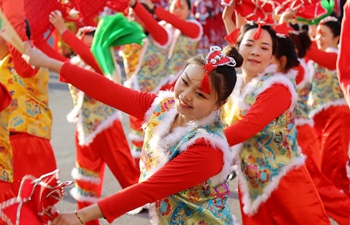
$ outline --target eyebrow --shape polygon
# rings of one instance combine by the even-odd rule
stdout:
[[[261,43],[269,46],[270,46],[270,44],[266,42]],[[247,41],[253,42],[255,41],[251,39],[247,39]]]
[[[190,82],[192,82],[190,78],[189,77],[187,72],[183,72],[185,73],[185,75],[189,81]]]

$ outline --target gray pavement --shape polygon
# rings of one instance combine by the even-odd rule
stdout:
[[[75,124],[68,123],[65,116],[69,113],[73,106],[72,99],[71,99],[67,85],[58,81],[58,74],[51,74],[49,84],[50,108],[52,109],[53,119],[52,143],[60,172],[60,177],[62,181],[69,180],[73,180],[70,174],[75,162],[75,149],[74,136]],[[135,216],[124,215],[114,221],[112,224],[129,225],[149,225],[148,215],[147,211],[145,211]],[[102,198],[121,190],[120,186],[118,182],[111,173],[107,167],[106,168]],[[72,198],[69,193],[69,188],[67,188],[64,199],[58,203],[58,209],[62,212],[76,210],[76,204],[75,199]],[[232,181],[230,185],[232,191],[229,200],[229,204],[239,222],[240,220],[240,211],[237,198],[236,186],[236,182]],[[126,116],[123,115],[124,126],[125,128],[125,133],[128,133]],[[100,224],[107,224],[109,223],[102,219]]]

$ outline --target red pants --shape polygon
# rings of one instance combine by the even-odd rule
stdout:
[[[20,133],[16,134],[10,134],[10,140],[13,151],[13,172],[14,176],[13,189],[13,193],[17,196],[22,178],[26,175],[32,175],[35,177],[39,177],[44,174],[51,172],[57,169],[56,161],[52,147],[49,140],[42,138],[37,137],[26,133]]]
[[[307,124],[297,127],[298,131],[298,137],[297,141],[303,152],[307,157],[306,162],[306,166],[318,192],[324,205],[327,215],[334,219],[338,224],[343,225],[349,225],[350,207],[350,199],[347,195],[343,193],[337,188],[334,185],[320,170],[320,165],[316,162],[319,162],[320,148],[316,134],[312,127]]]
[[[324,207],[310,176],[305,166],[301,166],[300,168],[291,170],[281,179],[277,189],[273,191],[267,201],[261,204],[257,212],[253,215],[249,216],[243,212],[241,191],[239,192],[239,196],[242,215],[242,221],[244,225],[294,225],[298,224],[307,225],[329,225],[331,224],[325,211]]]
[[[1,181],[0,182],[0,204],[6,201],[15,197],[15,196],[12,191],[12,184],[7,182]],[[0,225],[8,225],[3,221],[1,219],[1,214],[0,216]]]
[[[135,163],[133,159],[120,121],[116,119],[112,126],[98,134],[94,139],[93,142],[88,145],[80,146],[77,138],[78,134],[76,131],[76,146],[77,150],[76,155],[77,159],[76,166],[79,172],[79,176],[86,179],[76,179],[76,188],[78,191],[79,195],[77,200],[79,209],[90,205],[101,196],[105,164],[107,165],[123,189],[138,182],[139,172],[136,168]],[[99,224],[97,220],[89,222],[85,225]],[[100,179],[97,183],[96,179]],[[93,182],[90,180],[96,180]]]
[[[346,106],[333,106],[324,110],[323,110],[314,116],[314,120],[315,124],[314,128],[320,142],[321,148],[321,169],[323,173],[337,188],[343,190],[350,198],[349,183],[349,178],[347,177],[346,166],[348,158],[348,152],[350,132],[350,109]]]

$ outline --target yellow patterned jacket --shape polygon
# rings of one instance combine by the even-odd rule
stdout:
[[[12,101],[9,110],[9,132],[18,132],[27,133],[32,135],[50,140],[51,138],[52,116],[51,111],[48,106],[48,87],[49,71],[44,68],[40,68],[36,75],[33,77],[27,78],[23,78],[16,73],[10,54],[2,60],[2,72],[1,81],[8,89],[12,96]]]

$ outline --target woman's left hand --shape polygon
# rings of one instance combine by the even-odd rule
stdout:
[[[60,213],[51,223],[51,225],[81,225],[81,223],[77,217],[76,217],[75,213]]]
[[[31,42],[29,41],[25,41],[24,44],[26,51],[26,53],[22,55],[22,57],[27,63],[33,67],[48,67],[50,63],[51,58],[50,58],[40,50],[33,46]]]

